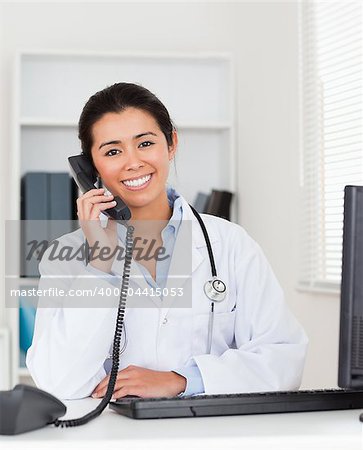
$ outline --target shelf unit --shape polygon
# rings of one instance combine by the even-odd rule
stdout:
[[[236,161],[234,63],[230,54],[206,53],[188,54],[146,53],[99,53],[79,51],[21,51],[16,55],[14,84],[13,149],[10,169],[14,182],[10,190],[11,204],[9,220],[20,220],[20,178],[26,171],[68,171],[67,156],[81,152],[77,137],[77,121],[86,100],[95,92],[118,81],[127,81],[141,84],[157,95],[167,107],[179,133],[179,146],[176,158],[177,176],[172,172],[168,181],[192,204],[198,191],[209,192],[212,188],[229,190],[236,193]],[[26,368],[19,367],[19,339],[18,310],[14,307],[9,319],[11,364],[11,385],[27,374]],[[232,221],[238,221],[237,201],[235,197],[232,203]],[[19,279],[19,286],[36,286],[36,280]]]

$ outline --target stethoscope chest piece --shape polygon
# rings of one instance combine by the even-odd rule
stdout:
[[[216,277],[211,278],[213,279],[207,281],[204,286],[204,291],[206,295],[211,301],[216,302],[221,302],[225,299],[227,291],[226,285],[223,281]]]

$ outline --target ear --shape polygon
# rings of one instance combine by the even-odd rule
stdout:
[[[173,130],[172,135],[172,144],[168,147],[169,155],[169,161],[171,161],[175,156],[177,150],[178,142],[178,135],[176,131],[177,130]]]

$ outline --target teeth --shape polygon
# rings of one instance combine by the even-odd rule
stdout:
[[[145,177],[134,180],[128,180],[122,182],[127,186],[134,187],[140,186],[144,184],[150,180],[151,176],[151,174],[150,174],[146,176]]]

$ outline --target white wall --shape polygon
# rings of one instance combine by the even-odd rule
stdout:
[[[338,312],[339,302],[337,297],[297,293],[295,287],[298,276],[299,178],[298,91],[298,43],[297,2],[269,3],[147,3],[56,3],[2,4],[1,100],[2,105],[0,122],[4,132],[0,138],[3,187],[9,186],[8,156],[10,151],[11,127],[10,114],[13,58],[16,49],[44,49],[130,51],[231,51],[236,58],[237,84],[239,196],[238,200],[242,224],[264,249],[285,291],[288,302],[308,333],[311,342],[304,379],[304,387],[332,386],[336,384],[337,374]],[[2,194],[2,214],[6,203],[6,188]]]

